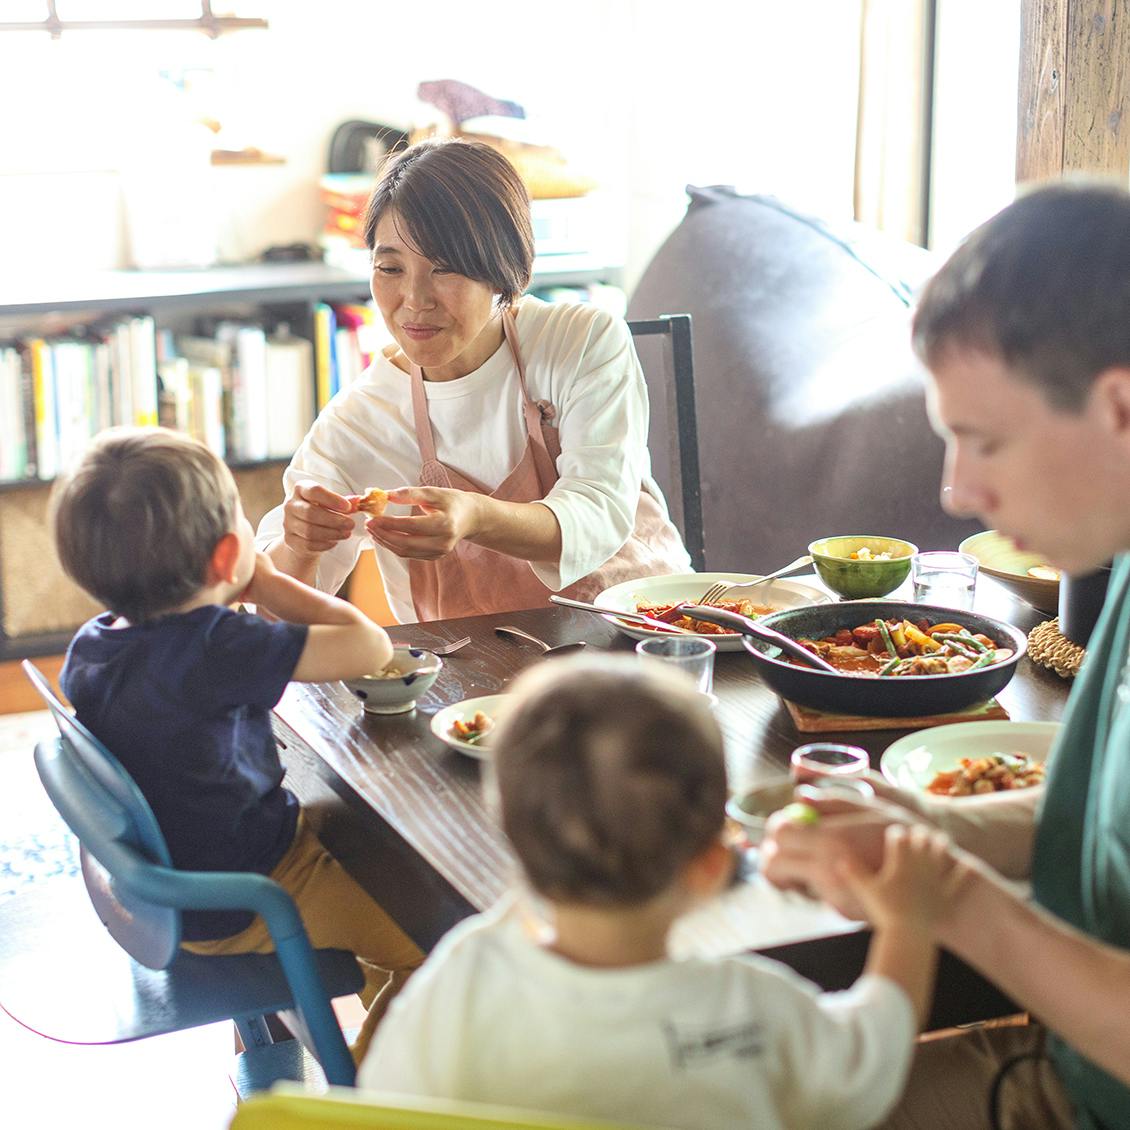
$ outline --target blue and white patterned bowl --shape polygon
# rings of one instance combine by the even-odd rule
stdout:
[[[434,683],[443,665],[442,660],[432,652],[407,646],[396,646],[388,668],[400,673],[367,675],[343,680],[351,691],[362,702],[365,712],[380,714],[402,713],[414,709],[417,701]]]

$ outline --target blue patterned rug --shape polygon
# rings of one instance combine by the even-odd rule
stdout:
[[[24,714],[0,715],[0,900],[18,892],[31,884],[60,876],[71,876],[79,873],[78,845],[45,795],[31,757],[36,742],[52,738],[56,731],[48,713],[44,711]]]

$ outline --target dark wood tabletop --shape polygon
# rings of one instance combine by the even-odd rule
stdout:
[[[439,677],[411,714],[368,715],[344,684],[292,684],[276,710],[276,729],[287,768],[287,785],[298,794],[328,848],[425,950],[462,917],[489,906],[506,888],[513,874],[514,859],[482,796],[481,763],[451,749],[431,733],[429,722],[436,710],[462,699],[504,691],[521,670],[544,659],[533,645],[494,634],[496,624],[514,624],[553,644],[585,640],[591,649],[631,652],[635,642],[594,614],[551,606],[540,609],[391,628],[394,641],[426,647],[470,635],[472,643],[446,659]],[[715,671],[716,712],[725,738],[731,787],[736,790],[783,771],[793,748],[812,737],[799,734],[781,700],[763,684],[744,652],[717,653]],[[866,931],[856,929],[766,950],[829,988],[846,986],[859,974],[866,946]],[[1025,656],[1010,684],[997,696],[1014,720],[1059,720],[1070,684]],[[934,1022],[946,1023],[999,1014],[1009,1005],[960,963],[947,957],[943,964]],[[976,609],[1029,630],[1047,617],[1014,598],[988,576],[979,579]],[[885,748],[909,729],[830,735],[868,749],[874,765]]]

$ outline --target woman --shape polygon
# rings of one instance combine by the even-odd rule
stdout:
[[[370,199],[363,230],[373,257],[372,294],[395,344],[378,356],[359,382],[341,392],[322,412],[285,473],[286,502],[262,519],[258,540],[279,569],[333,593],[345,581],[362,549],[374,544],[391,606],[400,621],[427,620],[540,606],[552,590],[588,598],[621,580],[685,570],[689,560],[649,471],[647,391],[625,322],[582,304],[547,304],[522,294],[531,277],[533,240],[527,193],[514,168],[491,147],[474,142],[423,142],[392,158]],[[357,496],[370,488],[403,485],[389,493],[393,511],[364,521],[356,513]]]

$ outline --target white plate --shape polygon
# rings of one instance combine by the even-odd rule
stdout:
[[[976,758],[994,753],[1024,753],[1033,761],[1044,762],[1061,724],[1055,722],[986,721],[958,723],[915,732],[892,743],[881,756],[880,771],[892,784],[910,791],[923,791],[938,772],[954,770],[962,757]]]
[[[477,743],[469,743],[454,736],[450,730],[455,721],[470,722],[477,711],[482,711],[497,722],[509,696],[504,694],[497,694],[466,699],[443,708],[433,715],[430,725],[432,732],[450,747],[479,760],[488,760],[490,756],[489,745],[483,746]],[[482,740],[489,742],[489,737]]]
[[[608,610],[635,612],[638,600],[661,604],[682,600],[693,601],[701,597],[710,586],[719,582],[739,583],[759,579],[757,574],[705,572],[667,575],[627,581],[608,588],[595,597],[593,603]],[[780,609],[831,602],[832,597],[813,580],[778,579],[749,590],[739,590],[733,594],[733,599],[747,597],[757,603]],[[658,630],[642,625],[630,624],[609,615],[608,620],[630,637],[641,640],[663,634]],[[735,633],[703,635],[716,643],[719,651],[743,651],[740,634]]]

